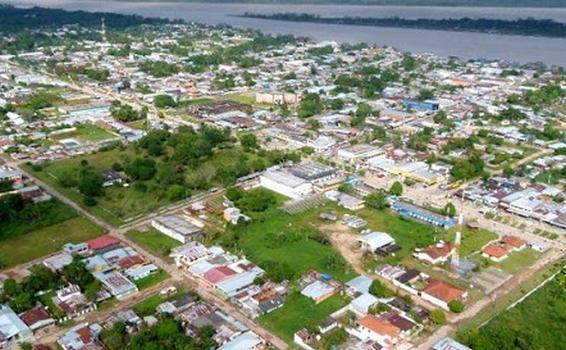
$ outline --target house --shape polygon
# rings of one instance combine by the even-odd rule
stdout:
[[[391,347],[400,341],[400,329],[386,320],[380,318],[374,315],[366,315],[357,321],[355,328],[350,329],[350,332],[355,336],[361,340],[373,340],[385,347]]]
[[[259,336],[252,332],[248,331],[235,337],[217,349],[220,350],[259,350],[264,348],[265,343]]]
[[[59,272],[60,271],[66,266],[72,263],[73,259],[73,256],[68,253],[64,252],[47,258],[43,261],[43,264],[55,273]]]
[[[349,210],[354,211],[364,208],[364,201],[349,194],[340,192],[336,190],[332,190],[325,193],[325,196],[329,199],[336,202],[341,206]]]
[[[0,348],[12,341],[25,341],[32,336],[32,331],[12,310],[9,306],[5,305],[0,305]]]
[[[445,337],[435,344],[432,348],[432,350],[470,350],[472,349],[458,342],[452,338],[450,337]]]
[[[56,295],[52,299],[54,304],[62,310],[69,319],[92,311],[95,309],[95,305],[87,299],[85,295],[81,291],[80,287],[77,285],[71,284],[56,291]]]
[[[66,243],[63,247],[63,251],[72,255],[86,255],[89,251],[89,247],[87,243],[80,243],[76,244],[70,243]]]
[[[314,341],[315,340],[314,336],[306,329],[304,328],[294,333],[293,339],[295,344],[296,344],[301,348],[307,350],[314,350],[314,348],[310,346]]]
[[[104,346],[99,342],[99,335],[103,328],[96,324],[91,324],[83,323],[85,324],[80,324],[72,328],[63,335],[57,340],[58,345],[64,350],[105,350]]]
[[[319,331],[321,334],[325,334],[331,331],[337,327],[339,326],[339,325],[338,321],[334,318],[330,316],[328,317],[327,317],[321,321],[318,327]]]
[[[51,325],[55,323],[55,321],[47,311],[42,305],[38,305],[33,308],[19,315],[21,319],[32,331]]]
[[[189,267],[194,264],[206,259],[212,255],[212,251],[200,243],[195,241],[193,241],[181,246],[173,249],[170,255],[175,261],[177,267],[183,267],[181,266]],[[222,252],[221,248],[219,248]]]
[[[390,245],[395,244],[395,241],[389,234],[381,232],[371,232],[364,235],[358,236],[357,240],[361,245],[364,250],[372,252],[376,252],[378,250]]]
[[[502,237],[501,242],[511,247],[514,251],[518,251],[523,250],[527,246],[526,242],[522,239],[516,236],[511,235],[507,235]]]
[[[233,207],[229,207],[224,210],[223,215],[224,219],[229,222],[235,225],[242,221],[247,222],[245,221],[249,221],[252,219],[250,217],[241,213],[240,209]]]
[[[496,262],[500,262],[506,259],[511,251],[512,251],[512,247],[506,244],[494,243],[486,246],[482,249],[482,256],[490,259]]]
[[[105,272],[101,272],[97,271],[92,273],[95,278],[100,281],[107,290],[115,297],[119,300],[123,300],[130,295],[138,292],[137,286],[130,281],[124,276],[120,273],[116,271]]]
[[[120,246],[121,242],[119,239],[109,234],[95,238],[87,242],[89,250],[98,253],[103,253],[114,249]]]
[[[152,226],[162,233],[184,244],[197,239],[201,237],[203,231],[199,227],[191,223],[176,215],[164,215],[156,218],[152,220]]]
[[[425,287],[421,289],[421,296],[423,299],[440,306],[447,310],[449,309],[448,304],[452,301],[461,299],[467,297],[467,292],[463,290],[441,280],[435,279],[430,279],[428,283]]]
[[[450,243],[441,242],[422,249],[417,248],[413,254],[415,258],[422,261],[433,265],[447,262],[450,257],[454,254],[455,250],[455,246]]]
[[[320,280],[316,280],[302,289],[301,294],[315,301],[316,305],[317,304],[329,298],[336,292],[336,288]]]
[[[369,293],[369,289],[373,281],[372,279],[366,276],[361,275],[351,280],[346,283],[348,293],[352,295],[359,294],[364,294]]]
[[[360,295],[351,301],[349,305],[349,309],[358,314],[363,315],[368,314],[369,310],[375,305],[379,302],[377,298],[371,294],[365,293]]]
[[[299,199],[313,192],[312,184],[306,180],[284,171],[278,170],[268,170],[260,176],[260,185],[268,189],[293,199]]]
[[[149,276],[157,272],[159,269],[156,265],[152,264],[145,264],[147,265],[137,266],[131,267],[125,270],[124,273],[129,279],[135,281],[140,280]]]

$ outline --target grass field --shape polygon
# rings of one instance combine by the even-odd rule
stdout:
[[[350,301],[350,299],[337,294],[317,305],[314,301],[302,295],[298,292],[294,292],[287,296],[285,303],[281,308],[264,315],[259,318],[260,323],[277,334],[288,343],[292,343],[293,339],[293,334],[297,331],[305,327],[313,328],[318,326],[320,322],[334,312],[347,305]]]
[[[498,238],[497,234],[483,229],[472,229],[465,226],[461,227],[454,228],[448,231],[444,239],[451,242],[454,242],[455,236],[457,231],[461,232],[461,243],[460,252],[461,256],[465,257],[475,252],[480,251],[483,246],[489,242]]]
[[[163,302],[172,300],[184,294],[186,294],[186,290],[177,290],[179,291],[175,294],[166,298],[162,297],[158,294],[151,296],[140,302],[133,307],[134,311],[139,315],[143,317],[154,314],[156,308]]]
[[[270,208],[261,216],[253,219],[251,223],[235,229],[235,234],[239,237],[238,246],[245,254],[247,258],[261,266],[271,262],[276,262],[288,265],[295,272],[295,278],[312,268],[329,274],[338,280],[346,281],[356,276],[352,268],[329,243],[323,244],[311,237],[321,235],[316,226],[318,222],[318,210],[312,210],[292,216],[283,212],[276,208]],[[339,266],[328,263],[330,256],[336,256],[336,253],[343,264]]]
[[[61,249],[62,245],[69,242],[76,243],[83,242],[101,235],[103,233],[103,229],[97,226],[87,219],[83,217],[76,217],[57,224],[35,230],[19,236],[0,241],[0,261],[4,264],[6,268],[24,263],[55,252]]]
[[[138,244],[153,254],[161,257],[162,258],[168,259],[170,250],[181,245],[179,241],[173,239],[161,233],[157,229],[151,228],[146,231],[131,230],[126,233],[127,237],[131,239]]]
[[[502,349],[563,349],[566,342],[566,300],[564,293],[564,286],[566,282],[566,275],[563,270],[556,278],[535,292],[515,307],[505,311],[480,328],[472,328],[468,331],[459,333],[457,338],[477,350]]]
[[[508,258],[497,264],[495,264],[503,270],[510,273],[516,273],[525,268],[531,265],[540,257],[541,253],[529,248],[527,248],[520,251],[511,253]]]
[[[50,138],[54,140],[59,140],[69,138],[73,138],[79,141],[86,142],[95,142],[110,139],[116,137],[105,130],[99,127],[93,125],[87,124],[82,124],[77,126],[75,131],[53,135],[50,135]]]
[[[168,279],[170,276],[166,271],[160,270],[160,271],[142,279],[135,281],[135,283],[139,290],[143,290],[148,288]]]

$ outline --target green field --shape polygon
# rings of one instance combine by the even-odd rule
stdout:
[[[461,241],[460,254],[465,257],[475,252],[480,251],[483,246],[489,242],[498,238],[498,235],[490,231],[482,229],[472,229],[468,227],[464,226],[465,227],[460,227],[449,230],[447,234],[444,239],[451,242],[454,242],[456,232],[459,231],[461,232]]]
[[[511,309],[505,311],[480,328],[474,328],[467,332],[458,333],[458,339],[469,345],[475,350],[508,349],[563,349],[566,342],[566,296],[565,288],[566,282],[566,274],[563,270],[556,278],[531,295],[521,303]]]
[[[166,298],[162,298],[159,294],[153,295],[140,302],[133,307],[134,311],[139,315],[143,317],[154,314],[156,308],[163,302],[172,300],[186,293],[187,292],[183,290],[179,290],[176,294]]]
[[[169,257],[170,250],[181,245],[179,241],[173,239],[161,233],[157,230],[153,228],[143,231],[131,230],[126,233],[127,237],[131,239],[138,244],[153,254],[162,258],[168,259]]]
[[[109,139],[118,137],[101,128],[93,125],[87,124],[81,124],[76,127],[76,131],[72,131],[67,133],[63,133],[49,136],[52,140],[60,140],[68,138],[73,138],[79,141],[86,142],[95,142]]]
[[[531,265],[540,257],[541,253],[529,248],[527,248],[520,251],[511,253],[508,258],[497,264],[493,264],[499,267],[503,270],[510,273],[516,273],[525,268]]]
[[[247,258],[264,268],[274,263],[284,264],[295,273],[293,277],[297,278],[308,270],[313,269],[326,273],[341,281],[346,281],[356,276],[352,268],[332,246],[329,242],[325,244],[316,240],[321,234],[316,227],[318,223],[318,211],[313,209],[297,215],[289,215],[276,208],[270,208],[260,216],[254,217],[251,223],[234,229],[233,237],[239,237],[235,249],[243,251]],[[338,264],[334,264],[328,261],[335,257],[339,260]]]
[[[103,229],[97,226],[90,221],[83,217],[76,217],[60,223],[32,231],[17,237],[9,238],[0,242],[0,261],[4,264],[6,268],[21,264],[44,256],[59,251],[64,244],[69,242],[76,243],[83,242],[101,235],[103,233]]]
[[[161,270],[151,275],[139,280],[135,281],[135,283],[139,290],[143,290],[153,286],[163,281],[167,280],[170,276],[166,271]]]
[[[282,308],[260,317],[259,322],[267,328],[273,331],[288,343],[292,343],[294,333],[303,328],[315,329],[320,323],[323,320],[331,314],[345,306],[350,302],[350,299],[336,294],[317,305],[313,300],[302,295],[298,291],[288,295]]]

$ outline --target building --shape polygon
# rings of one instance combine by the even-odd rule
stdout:
[[[259,336],[249,330],[248,332],[239,335],[229,341],[217,349],[220,350],[258,350],[263,349],[265,344],[263,340]]]
[[[337,176],[336,169],[330,166],[318,163],[304,163],[294,167],[290,169],[290,173],[298,177],[303,179],[314,183],[323,181],[327,181]]]
[[[495,244],[490,244],[482,248],[482,256],[490,259],[496,262],[500,262],[506,259],[512,250],[510,246],[503,244],[493,243]]]
[[[107,290],[115,297],[119,300],[124,299],[130,295],[138,292],[138,287],[120,273],[116,271],[105,272],[93,272],[93,276],[102,283]]]
[[[268,170],[260,176],[260,185],[268,189],[293,199],[298,199],[312,193],[313,189],[311,183],[290,173],[278,170]]]
[[[382,319],[374,315],[366,315],[357,321],[355,328],[350,329],[350,333],[351,333],[361,340],[372,340],[378,342],[381,346],[389,348],[400,342],[400,329],[388,321]]]
[[[433,112],[438,110],[439,108],[439,103],[435,101],[419,101],[407,100],[403,100],[403,104],[405,108],[413,110],[429,112]]]
[[[72,263],[73,259],[73,256],[68,253],[64,252],[47,258],[43,261],[43,264],[51,270],[56,273],[63,269],[66,266]]]
[[[442,227],[446,229],[452,228],[457,224],[457,220],[454,218],[446,217],[432,212],[423,208],[421,208],[411,204],[399,201],[395,201],[391,204],[391,208],[403,216],[413,218],[426,223],[436,226]]]
[[[367,145],[361,145],[355,145],[344,148],[338,150],[337,154],[338,158],[339,158],[347,162],[353,162],[360,161],[374,157],[380,155],[385,152],[379,148],[373,146]]]
[[[199,227],[191,223],[176,215],[167,215],[158,217],[152,220],[152,226],[159,231],[164,234],[182,243],[183,244],[201,237],[203,231]]]
[[[458,342],[452,338],[448,337],[446,337],[441,340],[435,344],[432,348],[432,350],[470,350],[472,349]]]
[[[429,301],[444,308],[445,310],[449,310],[448,304],[453,301],[461,299],[467,297],[467,292],[441,280],[435,279],[431,279],[425,287],[421,291],[421,297],[425,300]]]
[[[417,259],[430,264],[438,264],[447,262],[450,257],[454,254],[455,250],[455,246],[450,243],[439,242],[439,243],[422,249],[416,248],[413,256]]]
[[[25,324],[33,331],[51,325],[55,323],[55,321],[52,317],[42,305],[38,305],[33,308],[21,314],[20,317]]]
[[[301,294],[315,301],[317,304],[329,298],[336,292],[336,288],[320,280],[316,280],[302,289]]]
[[[386,233],[380,232],[371,232],[361,236],[359,236],[357,240],[361,245],[364,250],[372,252],[376,252],[377,250],[396,243],[393,237]]]
[[[32,331],[12,310],[9,306],[5,305],[0,305],[0,348],[9,343],[14,342],[25,341],[32,336]]]
[[[175,261],[177,267],[189,267],[199,262],[208,259],[213,253],[211,248],[210,251],[207,247],[196,241],[193,241],[181,246],[173,249],[170,255]],[[224,251],[218,247],[219,253]]]
[[[299,100],[298,94],[282,92],[284,93],[257,93],[255,97],[256,103],[261,104],[276,104],[280,105],[283,104],[294,105],[298,104]]]
[[[96,324],[91,324],[83,323],[85,324],[80,324],[72,328],[57,340],[58,345],[64,350],[105,350],[104,346],[99,342],[99,335],[103,328]]]

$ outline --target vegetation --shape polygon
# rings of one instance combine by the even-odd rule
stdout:
[[[115,100],[112,103],[111,111],[112,117],[120,121],[127,122],[131,122],[136,120],[145,119],[147,118],[147,114],[148,112],[146,107],[142,108],[141,110],[137,111],[131,106],[127,104],[123,104],[119,101]]]
[[[365,198],[365,204],[370,208],[376,209],[378,210],[382,210],[388,207],[389,204],[387,199],[387,195],[382,191],[377,191],[372,193]]]
[[[54,199],[44,202],[36,203],[26,200],[19,194],[10,194],[0,197],[0,241],[25,234],[32,231],[57,224],[77,216],[77,214],[73,209]]]
[[[293,339],[293,334],[300,329],[305,328],[312,331],[316,331],[319,323],[331,314],[349,303],[349,299],[341,296],[337,294],[322,302],[317,304],[312,300],[302,295],[298,292],[292,292],[287,297],[285,303],[281,308],[264,315],[259,318],[260,323],[280,336],[290,344]]]
[[[484,326],[457,334],[459,339],[474,349],[483,350],[500,348],[501,349],[532,349],[536,348],[545,349],[559,349],[566,341],[566,334],[562,331],[566,325],[566,272],[563,270],[550,282],[535,292],[521,303],[497,316]]]
[[[469,18],[452,18],[436,19],[428,18],[408,19],[397,17],[380,18],[370,17],[325,17],[304,13],[279,13],[271,14],[245,13],[242,17],[287,21],[316,23],[386,27],[393,27],[417,29],[473,32],[536,36],[559,38],[566,37],[566,24],[547,19],[543,20],[531,18],[522,18],[514,20],[479,18],[475,19]]]
[[[153,254],[159,256],[163,258],[168,258],[169,254],[172,249],[181,245],[179,241],[173,239],[161,233],[155,229],[151,228],[146,231],[131,230],[127,232],[127,237],[147,250]]]

